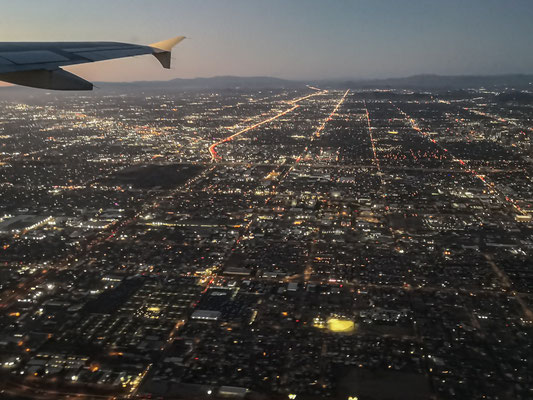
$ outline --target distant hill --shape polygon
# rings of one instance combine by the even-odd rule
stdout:
[[[261,89],[281,89],[302,88],[309,84],[322,88],[344,89],[348,88],[355,89],[404,89],[416,91],[449,91],[459,95],[466,89],[484,87],[488,89],[495,89],[507,92],[508,91],[533,90],[533,74],[510,74],[508,75],[474,76],[416,75],[411,77],[367,80],[291,80],[261,76],[252,77],[220,76],[201,78],[183,79],[179,78],[167,81],[108,82],[96,82],[95,84],[100,90],[110,90],[131,91],[157,89],[158,91],[165,90],[216,90]],[[35,89],[25,89],[21,87],[0,87],[0,93],[4,94],[13,93],[25,90],[36,93]]]
[[[462,90],[470,88],[479,88],[520,89],[533,89],[533,75],[510,74],[508,75],[478,76],[452,76],[430,75],[417,75],[408,77],[366,80],[316,80],[312,81],[294,80],[289,80],[271,77],[253,77],[219,76],[204,78],[182,79],[175,79],[167,81],[148,81],[117,83],[106,82],[97,85],[103,87],[162,88],[188,90],[252,89],[281,88],[299,88],[309,84],[315,85],[326,88],[341,88],[364,89],[380,88],[385,89],[442,90]]]

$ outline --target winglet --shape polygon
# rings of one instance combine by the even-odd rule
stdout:
[[[169,69],[171,62],[171,51],[173,47],[185,39],[185,36],[180,36],[173,38],[151,44],[149,45],[153,50],[153,54],[159,61],[164,68]]]
[[[181,42],[181,41],[185,39],[185,36],[179,36],[177,37],[158,42],[150,44],[149,46],[153,48],[156,52],[158,50],[163,51],[170,52],[174,46]]]

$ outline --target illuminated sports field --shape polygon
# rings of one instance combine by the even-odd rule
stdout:
[[[326,329],[331,332],[338,333],[346,333],[351,334],[357,331],[357,325],[351,320],[347,319],[337,318],[331,317],[325,321],[321,319],[317,318],[314,319],[313,326],[320,329]]]
[[[354,333],[356,329],[355,323],[351,320],[333,318],[329,318],[327,322],[327,329],[332,332],[339,333]]]

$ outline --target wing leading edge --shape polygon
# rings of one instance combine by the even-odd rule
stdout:
[[[170,68],[172,48],[184,39],[184,35],[146,46],[115,42],[8,42],[0,43],[0,81],[38,88],[58,90],[92,90],[93,84],[59,67],[148,54],[153,54],[157,58],[164,68]]]

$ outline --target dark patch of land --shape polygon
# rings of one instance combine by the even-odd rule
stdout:
[[[431,394],[428,379],[424,375],[408,372],[403,372],[391,370],[372,370],[356,368],[340,368],[337,374],[338,378],[337,386],[338,388],[337,398],[341,399],[345,399],[349,396],[356,396],[362,400],[366,399],[385,400],[426,400],[430,398]]]
[[[88,302],[84,308],[85,312],[90,313],[111,314],[119,309],[143,284],[143,280],[138,278],[129,279],[122,282],[115,288],[104,292],[96,299]]]
[[[398,325],[374,324],[363,323],[359,323],[358,328],[358,334],[365,335],[382,336],[393,336],[397,337],[410,336],[414,336],[415,332],[412,326]]]
[[[147,165],[128,168],[121,170],[106,178],[101,182],[108,185],[131,186],[136,189],[156,189],[154,188],[171,189],[182,184],[202,171],[204,167],[192,165],[171,164],[167,165]]]

